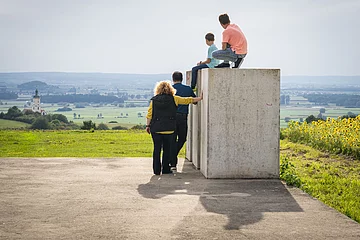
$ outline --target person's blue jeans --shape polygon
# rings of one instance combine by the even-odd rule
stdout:
[[[239,58],[245,58],[246,54],[237,54],[230,48],[228,48],[224,50],[218,50],[213,52],[212,55],[213,58],[221,60],[224,60],[224,62],[230,62],[228,61],[234,62]]]
[[[192,75],[191,88],[194,89],[197,83],[197,76],[198,70],[206,68],[207,68],[209,67],[205,64],[201,64],[199,65],[198,65],[192,68]]]

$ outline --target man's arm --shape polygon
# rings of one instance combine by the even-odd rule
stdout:
[[[211,60],[212,59],[208,58],[204,61],[200,61],[198,65],[203,64],[207,64],[211,62]]]
[[[222,50],[226,50],[227,48],[228,43],[226,42],[222,42]]]

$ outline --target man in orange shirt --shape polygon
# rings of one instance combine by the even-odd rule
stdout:
[[[214,51],[212,55],[215,59],[224,60],[224,62],[214,67],[217,68],[230,68],[229,60],[230,61],[235,63],[233,68],[239,68],[247,53],[247,41],[243,33],[239,27],[235,24],[231,24],[228,14],[223,14],[219,16],[219,21],[222,27],[225,29],[222,34],[222,50]]]

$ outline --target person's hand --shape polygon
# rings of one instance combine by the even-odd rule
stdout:
[[[203,92],[202,90],[200,97],[201,101],[203,98]]]
[[[150,127],[147,126],[146,129],[146,131],[149,135],[150,133]]]
[[[202,64],[201,61],[197,63],[198,66]]]

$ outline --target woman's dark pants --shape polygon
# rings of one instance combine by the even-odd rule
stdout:
[[[172,150],[174,139],[174,133],[170,134],[151,133],[153,141],[154,146],[153,155],[153,170],[154,174],[158,175],[162,172],[163,174],[170,173],[170,161],[172,157]],[[162,159],[162,163],[160,162],[160,158],[161,150],[163,150]]]

